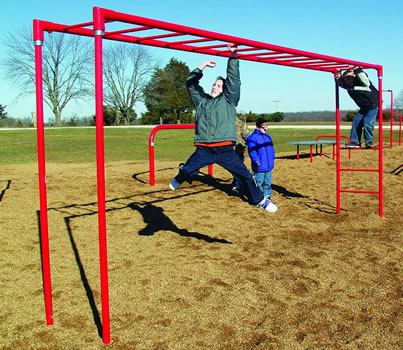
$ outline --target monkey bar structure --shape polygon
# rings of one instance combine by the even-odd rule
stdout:
[[[399,146],[401,146],[402,142],[402,114],[394,116],[399,119],[399,124],[398,131],[392,131],[392,133],[396,133],[398,134],[398,138],[397,140],[393,140],[393,142],[398,142]]]
[[[358,66],[364,69],[376,69],[378,76],[378,84],[380,113],[379,126],[382,131],[382,86],[383,66],[323,55],[270,44],[175,24],[117,12],[99,7],[93,7],[93,21],[86,23],[67,25],[33,19],[33,37],[35,49],[37,127],[40,205],[40,226],[46,317],[48,326],[53,324],[52,296],[51,289],[48,231],[44,130],[43,109],[42,48],[45,33],[57,32],[90,37],[94,37],[95,53],[96,132],[98,207],[100,269],[102,308],[102,337],[105,344],[110,344],[110,329],[107,254],[105,199],[104,140],[103,121],[103,70],[102,53],[103,40],[117,41],[222,57],[230,57],[231,53],[227,48],[227,43],[235,43],[238,47],[237,57],[241,60],[306,69],[330,73],[335,86],[336,104],[336,127],[337,153],[336,177],[337,213],[340,213],[340,192],[375,193],[379,196],[379,215],[383,217],[383,140],[381,131],[379,142],[379,167],[375,169],[342,169],[340,165],[340,126],[339,89],[333,78],[340,71]],[[340,184],[340,175],[342,171],[371,171],[379,174],[379,190],[375,192],[342,190]],[[123,29],[115,30],[117,25],[121,25]],[[113,29],[106,30],[113,24]]]
[[[401,115],[394,115],[393,106],[393,91],[391,90],[383,90],[383,92],[389,92],[391,97],[390,110],[383,110],[384,113],[389,112],[390,114],[390,119],[386,120],[383,120],[383,122],[390,122],[390,135],[388,136],[383,136],[384,139],[390,139],[390,148],[392,148],[394,142],[398,142],[400,147],[401,143],[401,135],[402,123],[402,119]],[[395,117],[399,117],[398,128],[397,132],[394,129],[394,121]],[[398,134],[398,138],[394,140],[394,134]],[[384,130],[379,127],[379,133],[384,132],[382,131]]]

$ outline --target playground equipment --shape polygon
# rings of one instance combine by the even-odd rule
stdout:
[[[338,136],[334,135],[319,135],[318,137],[317,135],[316,141],[318,141],[323,138],[335,138]],[[348,136],[340,135],[340,138],[346,138],[347,142],[349,143],[351,142],[349,137]],[[335,144],[333,144],[333,156],[332,158],[334,161],[336,153],[335,150]],[[348,159],[351,159],[351,149],[348,149]],[[320,151],[320,155],[322,158],[322,146],[321,144]],[[316,154],[317,152],[317,145],[316,147]],[[337,141],[336,142],[337,144]]]
[[[33,37],[35,49],[37,127],[40,204],[40,225],[46,317],[48,326],[53,324],[53,317],[50,272],[47,207],[43,107],[42,48],[45,32],[58,32],[93,37],[95,48],[96,131],[98,211],[100,265],[102,311],[102,337],[105,344],[110,343],[109,296],[108,287],[107,252],[105,201],[104,139],[103,128],[103,87],[102,44],[104,39],[118,41],[223,57],[230,57],[231,53],[227,48],[227,43],[238,44],[238,58],[242,60],[300,68],[331,73],[336,95],[336,140],[337,154],[340,155],[340,124],[339,89],[333,78],[341,70],[351,69],[356,66],[366,69],[376,69],[378,76],[379,104],[379,126],[381,130],[383,121],[382,106],[382,88],[383,66],[323,55],[284,47],[213,32],[127,14],[97,7],[93,8],[93,22],[70,25],[59,24],[35,19],[33,23]],[[337,213],[340,213],[340,192],[369,193],[365,191],[343,191],[340,186],[340,171],[370,171],[377,172],[379,177],[379,192],[372,192],[379,195],[379,215],[383,217],[383,136],[381,131],[379,138],[379,169],[341,169],[339,156],[336,163],[337,177],[336,181]],[[109,31],[105,29],[111,22],[125,24],[132,24],[133,28]]]
[[[335,158],[336,153],[335,148],[337,144],[337,141],[324,140],[320,140],[320,139],[325,138],[336,138],[336,135],[319,135],[316,139],[315,141],[298,141],[288,142],[288,144],[292,144],[297,146],[297,160],[299,160],[300,156],[300,151],[299,153],[300,146],[304,145],[308,145],[310,148],[310,161],[312,164],[313,160],[313,145],[315,145],[316,149],[316,154],[318,154],[318,144],[320,147],[320,155],[322,158],[323,154],[323,145],[332,145],[333,147],[333,161]],[[350,137],[341,135],[340,138],[346,138],[350,143]],[[351,159],[351,149],[348,149],[349,153],[349,159]],[[340,141],[340,143],[344,143],[344,141]]]
[[[400,114],[401,115],[397,115],[395,116],[399,118],[399,127],[398,131],[393,131],[393,133],[398,133],[399,137],[398,135],[398,140],[393,140],[393,142],[398,142],[399,144],[399,146],[401,146],[402,140],[402,115]]]
[[[150,180],[150,186],[154,186],[155,184],[155,174],[154,151],[154,146],[155,146],[154,142],[155,136],[158,131],[162,129],[193,129],[195,128],[195,124],[180,124],[176,125],[159,125],[153,128],[153,129],[150,134],[149,139],[149,158]],[[212,166],[211,163],[208,167],[208,172],[211,177],[213,174]]]
[[[393,91],[391,90],[383,90],[383,92],[389,92],[391,95],[391,99],[390,110],[383,110],[384,113],[389,111],[390,115],[390,119],[382,121],[390,122],[390,135],[388,136],[383,136],[383,138],[390,139],[390,148],[393,148],[393,144],[394,142],[398,142],[400,147],[401,143],[401,138],[402,120],[402,116],[400,115],[395,116],[400,118],[399,119],[399,127],[398,131],[394,131],[394,117],[395,117],[393,113]],[[394,134],[398,134],[399,135],[397,140],[395,139],[394,138]],[[384,132],[382,131],[384,130],[379,127],[379,133]],[[375,137],[378,138],[380,137]]]

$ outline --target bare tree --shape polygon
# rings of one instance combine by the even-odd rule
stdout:
[[[43,49],[43,76],[44,98],[45,102],[50,108],[54,114],[56,125],[60,125],[61,119],[62,111],[71,100],[82,99],[93,94],[89,81],[93,76],[93,55],[92,42],[84,40],[78,36],[58,33],[53,33],[49,35],[45,35]],[[6,76],[20,87],[22,92],[18,95],[17,99],[22,96],[35,93],[35,55],[32,31],[33,30],[23,26],[20,30],[14,33],[9,33],[4,43],[7,48],[7,58],[2,64],[6,69]]]
[[[104,97],[105,102],[113,107],[117,110],[116,124],[127,123],[135,116],[134,107],[136,103],[143,100],[143,90],[148,80],[152,74],[156,65],[155,61],[145,47],[131,44],[123,44],[114,45],[105,50],[103,62],[105,84]]]

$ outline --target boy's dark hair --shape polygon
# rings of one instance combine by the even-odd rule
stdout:
[[[258,118],[256,122],[256,127],[259,128],[263,125],[261,124],[268,123],[266,122],[268,121],[263,118]]]

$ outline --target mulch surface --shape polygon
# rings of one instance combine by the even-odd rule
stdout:
[[[177,171],[178,162],[156,162],[156,186],[149,186],[148,162],[133,161],[106,163],[106,192],[111,340],[110,346],[104,345],[100,336],[102,315],[99,263],[96,164],[47,164],[47,192],[54,326],[46,326],[42,277],[38,214],[39,206],[37,164],[1,166],[0,186],[0,349],[7,349],[294,349],[403,349],[402,285],[403,187],[403,146],[384,149],[384,207],[383,218],[378,213],[379,196],[375,194],[341,193],[341,214],[336,214],[336,164],[331,155],[315,156],[312,164],[307,154],[297,161],[294,153],[279,154],[273,174],[274,200],[280,209],[275,214],[267,213],[230,194],[231,175],[222,168],[214,165],[214,179],[208,177],[206,168],[191,184],[186,183],[177,191],[168,190],[168,183]],[[378,191],[378,174],[374,172],[342,172],[342,190]],[[373,150],[353,150],[351,161],[342,150],[342,168],[378,168],[378,152]]]

